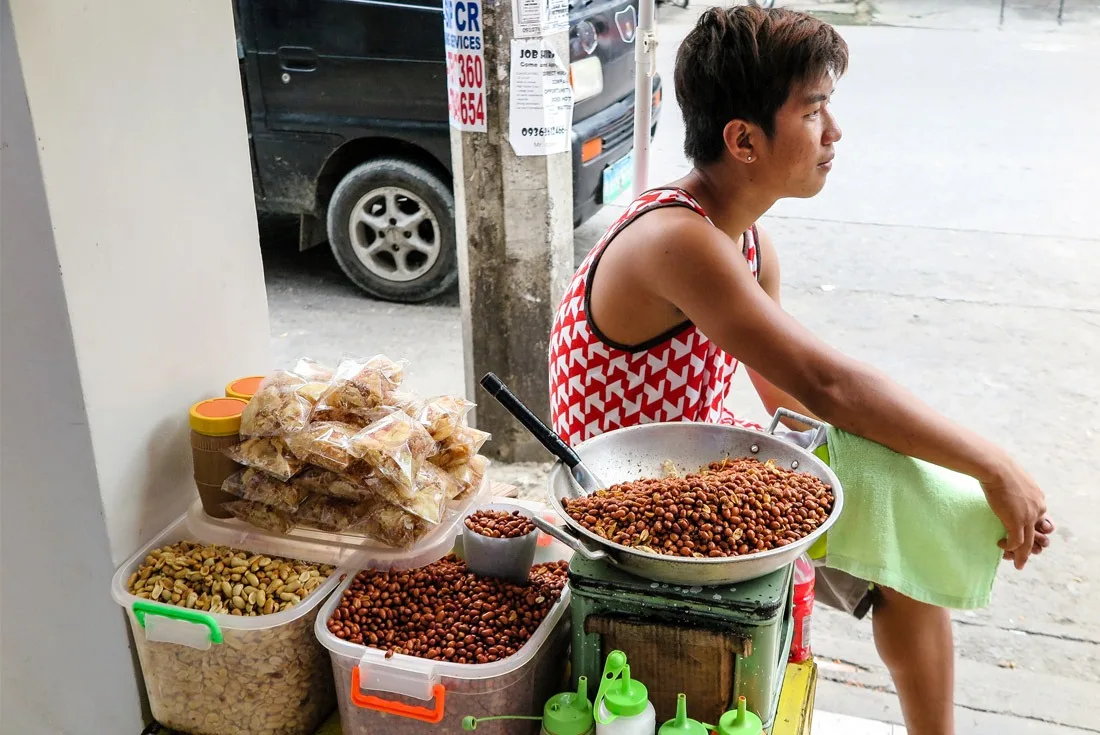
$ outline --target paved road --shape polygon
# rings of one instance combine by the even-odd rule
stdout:
[[[1069,0],[1065,26],[1053,23],[1053,3],[1015,3],[1004,29],[996,29],[998,2],[952,3],[882,1],[879,16],[900,27],[847,27],[842,30],[851,47],[851,70],[838,87],[834,107],[845,133],[827,189],[812,201],[782,201],[762,224],[774,235],[784,265],[785,305],[798,318],[840,348],[879,366],[946,413],[1001,441],[1020,457],[1048,490],[1052,515],[1061,526],[1052,549],[1021,574],[1005,567],[989,610],[958,615],[960,732],[1100,732],[1094,703],[1100,699],[1100,494],[1093,465],[1100,451],[1100,179],[1100,97],[1100,38],[1093,5]],[[397,354],[411,359],[410,384],[423,392],[462,391],[462,359],[456,295],[427,306],[407,307],[368,301],[346,285],[326,250],[298,255],[278,224],[264,228],[274,348],[282,364],[304,354],[333,361],[341,352]],[[870,626],[822,610],[815,615],[817,653],[840,662],[827,668],[818,704],[836,712],[899,720],[887,680],[870,641]],[[653,183],[685,172],[679,114],[669,107],[654,143]],[[671,80],[673,51],[694,13],[663,7],[659,68]],[[579,259],[617,213],[610,207],[574,233]],[[738,387],[737,406],[751,416],[763,413],[746,382]],[[510,476],[537,483],[537,467],[510,469]]]

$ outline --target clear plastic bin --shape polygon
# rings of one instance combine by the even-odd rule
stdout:
[[[330,532],[297,526],[285,535],[258,528],[234,518],[220,519],[206,515],[200,500],[194,501],[187,511],[187,524],[191,531],[206,542],[232,546],[246,545],[257,553],[287,556],[313,562],[347,566],[357,569],[383,569],[404,570],[424,566],[440,559],[450,552],[461,529],[460,524],[476,505],[485,502],[490,493],[491,484],[487,474],[479,490],[447,505],[442,521],[422,537],[411,549],[401,549],[384,546],[366,536],[349,532]]]
[[[559,599],[530,640],[512,657],[487,664],[461,664],[435,661],[399,654],[386,659],[386,652],[339,639],[330,632],[326,625],[355,576],[351,573],[322,608],[315,621],[315,635],[330,653],[344,735],[405,735],[462,733],[461,720],[468,715],[479,717],[508,714],[540,717],[546,700],[563,689],[570,625],[567,613],[570,598],[568,584]],[[509,720],[492,723],[495,735],[535,735],[540,730],[538,721]],[[539,547],[534,563],[569,559],[571,551],[556,541]],[[461,555],[461,536],[454,550]]]
[[[327,653],[314,636],[313,625],[321,604],[352,570],[342,566],[299,604],[279,613],[252,617],[214,614],[139,598],[128,593],[127,582],[152,550],[184,540],[220,543],[191,534],[182,516],[117,570],[112,580],[112,596],[128,613],[153,717],[164,726],[193,735],[311,735],[336,706],[331,667]],[[298,559],[291,547],[258,551],[243,537],[229,545],[242,551]]]

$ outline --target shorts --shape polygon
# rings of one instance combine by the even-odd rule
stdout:
[[[842,571],[824,566],[824,560],[814,562],[815,570],[814,593],[816,600],[830,607],[852,615],[859,619],[864,618],[873,605],[875,595],[873,585],[867,581],[860,579]]]

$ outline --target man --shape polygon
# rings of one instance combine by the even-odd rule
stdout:
[[[1000,547],[1018,569],[1047,545],[1054,526],[1046,519],[1044,494],[1024,469],[1000,448],[938,414],[882,374],[824,344],[781,309],[779,260],[768,234],[754,224],[782,197],[814,197],[824,186],[842,133],[829,108],[830,97],[849,60],[846,44],[832,27],[802,13],[743,6],[705,11],[678,51],[674,85],[686,127],[685,150],[695,167],[683,179],[640,196],[600,241],[575,275],[554,321],[550,353],[552,419],[555,429],[573,444],[605,431],[646,421],[696,421],[740,423],[725,406],[735,369],[743,362],[766,408],[791,407],[900,453],[971,476],[980,482],[990,507],[1008,531]],[[868,583],[826,568],[818,569],[818,599],[861,617],[871,607],[876,645],[895,682],[910,735],[945,735],[953,732],[953,644],[949,612],[878,586],[869,594]]]

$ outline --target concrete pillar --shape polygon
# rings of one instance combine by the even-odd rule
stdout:
[[[495,459],[507,462],[548,460],[549,454],[476,383],[488,371],[494,372],[526,403],[549,424],[547,351],[553,314],[573,272],[573,202],[571,152],[519,157],[509,141],[510,119],[510,47],[513,37],[513,3],[509,0],[492,0],[482,5],[487,129],[483,132],[467,132],[452,128],[451,138],[455,188],[458,254],[467,394],[479,404],[474,417],[478,426],[494,435],[484,449]],[[567,68],[569,63],[568,32],[558,32],[545,37]]]
[[[117,566],[182,512],[196,495],[191,477],[186,409],[193,401],[219,393],[229,378],[268,369],[270,339],[231,7],[227,2],[148,3],[143,0],[79,3],[68,0],[10,0],[3,0],[0,251],[0,328],[2,332],[0,510],[2,694],[0,732],[55,735],[128,734],[141,732],[143,689],[123,612],[109,596],[109,581]]]

